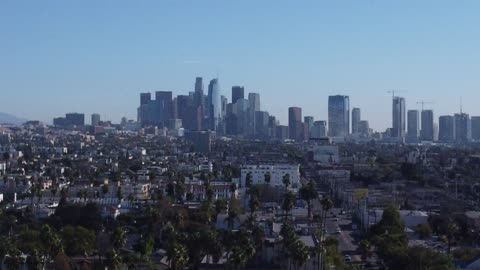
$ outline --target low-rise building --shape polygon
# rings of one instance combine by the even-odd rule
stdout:
[[[296,188],[300,188],[300,165],[286,165],[247,165],[241,168],[241,186],[244,187],[246,182],[247,175],[250,174],[252,178],[251,179],[253,185],[260,184],[266,184],[265,179],[265,174],[270,174],[270,180],[269,185],[274,186],[283,186],[283,177],[288,174],[290,178],[291,187]]]

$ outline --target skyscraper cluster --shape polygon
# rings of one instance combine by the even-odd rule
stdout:
[[[394,96],[392,102],[392,126],[390,134],[392,138],[402,141],[404,138],[407,142],[414,143],[425,141],[432,142],[437,141],[445,143],[465,143],[473,140],[480,140],[480,117],[471,117],[460,109],[460,113],[452,115],[443,115],[438,117],[438,126],[435,122],[434,111],[430,109],[423,109],[424,102],[419,102],[422,106],[422,110],[408,110],[407,117],[407,132],[405,137],[405,126],[404,122],[405,112],[405,98]]]
[[[207,130],[214,131],[219,135],[241,136],[251,138],[276,138],[282,140],[289,139],[297,141],[304,141],[310,138],[322,138],[327,136],[345,138],[351,135],[360,136],[368,136],[371,132],[368,121],[361,121],[360,108],[353,108],[351,116],[349,96],[338,95],[329,97],[328,104],[328,121],[322,120],[315,121],[313,116],[302,117],[302,107],[288,107],[288,126],[283,126],[277,121],[276,117],[261,109],[260,94],[254,92],[246,93],[244,86],[232,86],[231,91],[231,103],[222,92],[218,77],[209,81],[207,94],[205,94],[203,77],[196,77],[193,91],[186,95],[179,95],[175,98],[170,91],[156,91],[154,100],[151,93],[140,93],[140,105],[138,109],[138,122],[144,127],[153,126],[161,128],[176,128],[180,126],[189,131],[198,131]]]

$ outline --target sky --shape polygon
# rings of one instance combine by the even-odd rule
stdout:
[[[140,92],[173,91],[175,95],[193,91],[195,77],[200,76],[207,82],[218,75],[222,94],[231,99],[231,86],[244,85],[247,92],[260,92],[262,110],[267,110],[283,123],[287,124],[288,106],[303,107],[303,115],[312,115],[317,120],[326,120],[328,95],[338,94],[349,95],[351,107],[360,107],[363,120],[368,120],[374,129],[383,130],[391,125],[391,89],[406,98],[407,109],[420,109],[419,100],[431,102],[424,107],[434,110],[435,116],[457,113],[463,100],[463,110],[471,115],[480,115],[480,26],[480,1],[404,0],[298,1],[268,0],[203,0],[199,1],[161,0],[150,1],[96,0],[71,1],[67,0],[1,0],[0,5],[0,110],[20,117],[51,122],[52,118],[70,112],[83,112],[89,120],[91,113],[100,113],[103,118],[118,122],[123,115],[135,120]]]

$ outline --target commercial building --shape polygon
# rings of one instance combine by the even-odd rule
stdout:
[[[244,93],[244,87],[242,86],[233,86],[232,89],[232,104],[235,104],[239,99],[243,99],[245,98]]]
[[[350,117],[349,96],[336,95],[334,96],[329,96],[328,103],[328,135],[331,137],[346,137],[349,133]]]
[[[270,180],[269,185],[274,186],[284,186],[283,181],[284,176],[288,174],[290,178],[291,187],[295,189],[300,187],[300,174],[299,165],[247,165],[241,168],[241,185],[245,186],[246,179],[248,174],[251,174],[252,180],[252,185],[262,184],[266,184],[265,180],[265,176],[268,172],[270,175]]]
[[[444,115],[446,116],[440,116],[439,119],[439,141],[444,142],[453,142],[456,140],[455,121],[454,116],[448,115]]]
[[[471,119],[471,127],[472,139],[477,141],[480,140],[480,116],[472,116]]]
[[[361,120],[361,113],[360,108],[353,108],[352,111],[352,134],[358,134],[359,132],[359,124]]]
[[[421,140],[424,141],[434,141],[434,115],[432,110],[423,110],[421,113]]]
[[[290,107],[288,111],[289,113],[289,138],[293,140],[300,141],[304,141],[303,134],[302,113],[302,109],[298,107]]]
[[[322,138],[327,136],[327,122],[325,121],[315,121],[311,130],[310,138]]]
[[[393,97],[392,104],[392,128],[391,135],[392,137],[401,139],[405,137],[405,123],[406,125],[405,116],[405,99],[402,97]]]
[[[91,115],[91,125],[94,126],[98,126],[101,120],[101,118],[99,114],[94,113],[94,114]]]
[[[408,110],[407,115],[407,141],[411,142],[415,142],[418,140],[419,136],[419,130],[420,124],[419,111],[417,110]]]
[[[471,140],[471,124],[469,115],[465,113],[454,114],[455,122],[455,134],[456,142],[459,143],[465,143]]]

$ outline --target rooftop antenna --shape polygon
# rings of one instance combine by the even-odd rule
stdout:
[[[463,106],[462,97],[460,97],[460,114],[464,113],[463,112]]]

